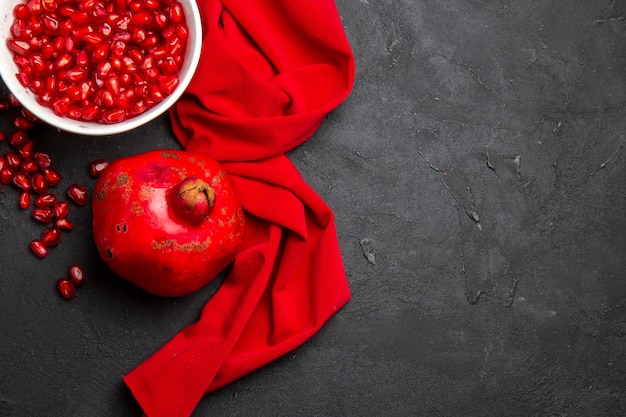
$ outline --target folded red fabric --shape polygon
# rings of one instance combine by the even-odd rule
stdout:
[[[315,334],[332,315],[348,302],[350,294],[337,239],[332,211],[302,178],[285,153],[310,137],[328,113],[349,95],[354,79],[354,59],[333,0],[276,0],[272,1],[199,0],[204,27],[203,50],[199,68],[187,92],[170,113],[175,135],[186,149],[207,154],[223,163],[232,178],[246,214],[246,235],[243,247],[226,279],[204,308],[198,321],[184,329],[148,359],[123,378],[148,417],[183,417],[191,414],[204,394],[218,389],[294,349]]]

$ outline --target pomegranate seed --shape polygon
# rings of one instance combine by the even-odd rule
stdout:
[[[161,6],[159,0],[144,0],[144,6],[147,10],[154,11],[159,10]]]
[[[31,174],[39,170],[39,166],[34,160],[30,158],[27,158],[22,161],[20,169],[24,172],[30,174]]]
[[[59,11],[60,15],[67,17],[70,17],[78,11],[73,5],[66,4],[62,4],[58,11]]]
[[[19,155],[13,152],[6,152],[5,155],[7,166],[15,170],[19,169],[21,167],[22,159]]]
[[[66,202],[58,202],[54,207],[53,211],[56,219],[62,219],[66,217],[69,212],[69,204]]]
[[[52,34],[57,34],[59,27],[59,21],[57,17],[49,14],[45,14],[42,18],[42,22],[44,26],[46,32]]]
[[[49,183],[43,173],[38,171],[32,174],[31,181],[32,190],[39,194],[46,193],[48,189]]]
[[[53,109],[56,115],[61,116],[65,116],[68,114],[69,108],[69,103],[71,100],[70,98],[66,96],[67,97],[60,98],[54,101],[53,105]]]
[[[114,109],[110,110],[104,111],[102,115],[102,119],[103,123],[109,124],[118,123],[126,120],[126,113],[124,109]]]
[[[90,103],[83,107],[81,114],[83,119],[88,121],[91,120],[95,120],[99,117],[101,113],[100,108],[99,106],[93,103]]]
[[[28,158],[32,156],[34,147],[34,142],[30,140],[26,140],[22,146],[18,149],[18,154],[23,158]]]
[[[43,170],[44,179],[48,186],[52,187],[58,185],[59,182],[60,184],[61,179],[61,175],[56,171],[52,169],[48,168]]]
[[[31,80],[30,87],[29,87],[32,92],[36,94],[41,94],[45,92],[44,89],[45,89],[44,82],[42,79],[36,78]]]
[[[88,22],[90,18],[89,14],[87,12],[83,11],[77,11],[79,12],[73,14],[71,17],[72,21],[79,24],[83,24]]]
[[[8,94],[7,98],[9,102],[9,104],[13,107],[21,107],[21,104],[13,94]]]
[[[178,77],[174,76],[159,76],[158,79],[160,89],[165,95],[169,95],[174,92],[174,91],[178,85],[179,81]]]
[[[132,13],[136,13],[142,10],[143,10],[143,6],[141,2],[134,0],[127,3],[127,9],[131,11]]]
[[[24,107],[22,107],[21,112],[24,117],[28,120],[34,123],[40,123],[39,119],[31,112],[27,109]]]
[[[14,173],[13,169],[12,169],[8,166],[0,170],[0,182],[1,182],[6,185],[11,183]]]
[[[131,114],[135,115],[143,113],[147,108],[146,102],[144,100],[140,99],[135,101],[134,101],[131,106]]]
[[[182,23],[184,20],[184,11],[180,2],[176,2],[171,5],[169,9],[170,17],[170,21],[174,23]]]
[[[149,27],[152,25],[153,21],[153,17],[152,13],[139,11],[139,12],[133,14],[132,17],[132,21],[135,25],[143,27]]]
[[[80,100],[81,96],[81,91],[79,86],[75,85],[70,85],[68,88],[66,93],[70,100],[72,101],[76,101]]]
[[[58,228],[62,230],[66,230],[68,231],[73,230],[73,225],[65,216],[64,218],[60,218],[56,219],[54,225]]]
[[[35,200],[35,206],[40,208],[53,207],[57,204],[57,198],[55,194],[50,193],[46,193],[44,194],[40,194]]]
[[[88,195],[87,190],[83,185],[77,184],[72,184],[68,189],[66,193],[69,199],[78,205],[82,206],[86,204],[88,199]]]
[[[75,105],[69,108],[67,116],[68,117],[72,119],[79,120],[82,118],[82,109]]]
[[[30,88],[30,84],[31,86],[29,75],[24,72],[18,72],[16,75],[16,77],[22,86],[26,88]]]
[[[48,154],[41,152],[35,152],[33,155],[33,159],[35,160],[38,165],[40,169],[44,170],[49,168],[52,164],[51,158]]]
[[[31,249],[36,256],[40,258],[43,258],[48,255],[49,251],[42,241],[38,239],[35,239],[31,241],[29,245]]]
[[[26,55],[30,50],[31,48],[30,44],[28,42],[19,40],[9,39],[7,43],[8,48],[15,53],[22,56]]]
[[[79,287],[83,286],[85,282],[85,278],[84,271],[82,267],[76,264],[71,264],[68,270],[68,277],[75,286],[75,287]]]
[[[98,44],[96,49],[93,53],[92,55],[92,59],[98,62],[104,61],[109,55],[110,50],[109,48],[109,44]]]
[[[92,177],[97,178],[99,177],[101,173],[109,164],[110,163],[106,160],[100,159],[101,160],[96,160],[90,163],[89,168],[89,172]]]
[[[47,247],[55,246],[59,244],[61,240],[61,232],[59,228],[52,226],[54,227],[49,227],[45,228],[42,232],[41,239],[42,243]]]
[[[161,63],[161,68],[164,74],[173,76],[177,74],[179,70],[176,62],[174,58],[170,56],[164,59],[162,65]]]
[[[33,128],[35,124],[31,121],[22,116],[16,116],[13,120],[13,125],[16,129],[23,130],[29,130]]]
[[[33,15],[40,14],[43,10],[42,4],[42,0],[30,0],[26,5],[28,9],[30,14]]]
[[[168,15],[165,13],[161,11],[156,11],[154,17],[154,23],[156,27],[162,30],[166,28],[170,24]]]
[[[4,168],[6,164],[6,160],[4,156],[1,153],[0,156],[0,171]]]
[[[54,218],[54,213],[52,208],[46,207],[47,208],[35,207],[31,213],[31,216],[33,219],[43,223],[51,223]]]
[[[17,19],[24,19],[30,16],[30,13],[25,4],[19,4],[13,9],[13,13],[14,15]]]
[[[27,174],[23,172],[19,172],[14,175],[12,179],[12,183],[17,187],[23,191],[29,191],[32,189],[31,180],[30,176]]]
[[[55,12],[58,7],[58,5],[57,0],[42,0],[42,7],[45,11],[50,12]]]
[[[105,40],[105,36],[99,33],[91,32],[89,32],[82,36],[82,39],[89,44],[93,45],[94,46],[101,46]]]
[[[23,210],[25,210],[29,208],[30,204],[31,196],[29,192],[25,191],[24,191],[20,193],[19,200],[19,207]]]
[[[73,67],[73,68],[68,69],[66,73],[66,79],[71,82],[78,82],[84,80],[87,76],[88,75],[88,71],[84,68],[77,67]]]
[[[74,298],[76,294],[76,289],[73,283],[67,278],[61,278],[57,280],[56,286],[61,296],[65,299],[70,300]]]
[[[117,76],[111,76],[105,81],[105,85],[108,90],[114,95],[119,95],[120,92],[119,79]]]
[[[37,74],[41,74],[45,72],[46,68],[46,63],[41,53],[34,53],[30,55],[30,66],[33,72]]]
[[[115,10],[120,13],[123,13],[126,9],[126,0],[113,0],[115,5]]]

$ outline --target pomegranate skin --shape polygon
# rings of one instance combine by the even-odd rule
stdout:
[[[204,155],[183,151],[166,149],[150,151],[113,161],[101,172],[93,192],[92,200],[93,222],[93,238],[99,254],[114,273],[152,294],[169,297],[183,296],[197,291],[217,276],[235,257],[243,240],[244,228],[244,218],[241,206],[234,192],[231,180],[220,164]],[[181,211],[176,190],[180,189],[180,184],[190,178],[199,179],[212,188],[214,196],[208,215],[200,221],[189,216],[189,212]],[[205,193],[197,192],[198,199],[204,199]],[[199,205],[207,204],[206,200],[198,200]]]

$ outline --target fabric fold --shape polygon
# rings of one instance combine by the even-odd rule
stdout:
[[[203,51],[199,68],[186,93],[170,112],[174,133],[185,149],[204,153],[221,162],[230,175],[245,212],[246,232],[243,246],[223,283],[203,308],[199,320],[183,329],[154,354],[123,378],[147,417],[188,417],[204,395],[224,386],[293,350],[314,335],[351,297],[343,264],[332,212],[323,200],[303,179],[285,154],[311,136],[327,114],[348,96],[354,79],[354,60],[333,0],[280,0],[270,3],[258,0],[198,0],[204,26]]]

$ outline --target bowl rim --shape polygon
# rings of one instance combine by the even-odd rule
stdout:
[[[182,5],[190,35],[188,39],[187,50],[184,65],[179,73],[183,74],[175,91],[158,104],[141,114],[119,123],[107,124],[77,120],[58,116],[49,108],[41,105],[35,101],[34,93],[21,85],[15,76],[17,72],[17,67],[13,60],[13,55],[6,46],[8,30],[13,21],[12,11],[16,4],[22,3],[24,0],[17,0],[13,2],[6,0],[1,0],[8,11],[0,19],[0,37],[3,46],[0,50],[0,76],[8,90],[13,94],[20,103],[40,120],[65,132],[88,136],[103,136],[114,135],[130,131],[150,122],[168,111],[184,93],[196,72],[199,62],[202,44],[202,24],[199,10],[196,0],[179,0]]]

